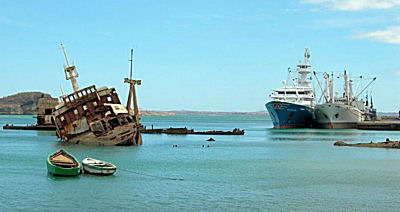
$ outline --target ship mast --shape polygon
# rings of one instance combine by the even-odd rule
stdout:
[[[76,69],[75,65],[70,65],[69,63],[65,49],[62,43],[61,42],[61,47],[63,51],[64,56],[66,61],[66,65],[64,65],[64,69],[66,80],[71,80],[72,85],[74,92],[77,92],[79,89],[78,84],[76,79],[79,75]]]
[[[349,104],[349,88],[348,90],[349,86],[348,81],[348,77],[345,69],[344,74],[344,90],[345,94],[346,104]]]
[[[128,95],[127,108],[129,115],[131,112],[131,105],[132,99],[133,97],[133,101],[134,113],[135,121],[138,127],[140,126],[139,117],[139,112],[138,108],[137,99],[135,88],[135,85],[141,85],[141,80],[134,80],[132,79],[133,71],[133,49],[131,49],[131,57],[129,61],[130,61],[130,78],[124,78],[124,83],[129,83],[130,85],[129,93]]]
[[[350,79],[349,82],[349,101],[352,101],[353,95],[353,88],[352,90],[353,84],[353,80]]]
[[[311,81],[307,79],[307,75],[312,72],[311,71],[310,68],[311,66],[309,62],[310,54],[308,48],[305,48],[304,59],[304,61],[299,63],[297,66],[297,71],[299,75],[299,78],[298,83],[300,87],[309,87]]]
[[[334,94],[333,89],[334,91],[333,86],[333,79],[334,81],[333,71],[331,74],[331,77],[329,81],[329,89],[330,99],[330,103],[334,103],[335,102],[334,98]]]
[[[372,109],[373,108],[373,104],[372,93],[370,96],[371,101],[370,99],[370,108]]]

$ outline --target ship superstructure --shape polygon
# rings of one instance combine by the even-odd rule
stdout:
[[[311,127],[312,123],[315,94],[313,87],[311,85],[311,78],[308,76],[311,72],[311,65],[309,62],[310,54],[308,49],[306,47],[304,55],[304,60],[299,62],[297,66],[297,78],[292,80],[290,68],[288,71],[289,82],[283,80],[283,87],[280,89],[274,89],[272,94],[268,95],[272,100],[265,105],[273,122],[274,128],[292,128]]]
[[[63,46],[61,44],[67,64],[64,68],[66,79],[71,81],[74,92],[68,95],[63,95],[60,97],[61,103],[56,106],[54,111],[57,134],[62,140],[72,143],[80,144],[108,146],[113,145],[141,145],[142,141],[138,126],[135,117],[128,113],[128,111],[121,103],[115,89],[104,87],[97,88],[94,85],[79,89],[76,78],[79,76],[77,71],[75,65],[70,65]]]

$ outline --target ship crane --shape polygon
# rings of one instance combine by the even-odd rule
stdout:
[[[70,63],[69,63],[65,49],[62,43],[61,42],[61,47],[63,51],[64,56],[66,61],[66,65],[64,65],[64,69],[66,80],[71,80],[72,85],[74,92],[80,91],[79,90],[78,84],[76,79],[79,75],[76,69],[76,66],[72,64],[71,66]]]
[[[357,94],[354,99],[356,99],[370,86],[376,79],[376,77],[372,78],[372,79],[364,88],[364,89]]]
[[[320,99],[318,101],[319,104],[321,102],[322,98],[325,98],[325,101],[328,102],[328,98],[326,93],[327,91],[327,87],[326,87],[323,89],[320,81],[318,77],[316,72],[314,71],[313,73],[315,77],[315,78],[317,81],[318,85],[322,92]]]
[[[131,104],[133,98],[134,115],[135,119],[135,121],[138,127],[140,126],[139,115],[139,111],[137,102],[137,98],[135,89],[135,85],[141,85],[141,80],[134,80],[132,79],[133,71],[133,49],[131,49],[131,59],[129,60],[130,62],[130,77],[128,78],[124,78],[124,83],[129,83],[130,85],[129,93],[128,95],[127,108],[129,115],[131,112]]]
[[[358,80],[357,83],[354,93],[357,93],[359,87],[361,82],[363,79],[363,78],[364,77],[360,76],[355,78]]]

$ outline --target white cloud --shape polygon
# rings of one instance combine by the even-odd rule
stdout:
[[[357,11],[369,9],[388,9],[400,6],[400,0],[304,0],[301,2],[309,4],[317,4],[325,6],[334,10],[355,11]]]
[[[370,32],[360,33],[354,36],[352,36],[353,38],[362,39],[366,39],[374,41],[392,44],[400,44],[400,26],[390,26],[392,27],[388,27],[384,30],[372,31]]]
[[[0,25],[7,25],[17,27],[31,27],[31,26],[25,23],[18,21],[16,21],[6,17],[0,16]]]

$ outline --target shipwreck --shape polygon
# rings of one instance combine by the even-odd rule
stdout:
[[[75,65],[69,63],[66,52],[63,45],[61,45],[66,62],[64,69],[66,79],[71,81],[74,92],[68,95],[63,94],[60,98],[60,103],[54,108],[54,116],[57,136],[64,141],[76,144],[92,145],[111,146],[115,145],[119,146],[138,145],[142,145],[142,140],[139,128],[140,127],[138,114],[136,110],[133,116],[130,112],[130,108],[126,108],[122,105],[115,88],[102,87],[98,88],[94,85],[79,89],[78,84],[76,79],[79,75],[76,69]],[[136,104],[136,95],[132,93],[134,89],[135,84],[131,84],[130,91],[130,95],[134,95],[134,104]],[[131,60],[131,76],[128,82],[138,82],[132,79],[132,58]],[[131,97],[128,98],[130,104]],[[138,106],[134,105],[135,110]]]

